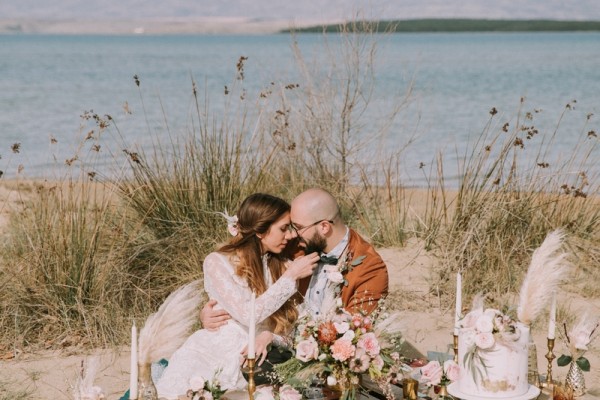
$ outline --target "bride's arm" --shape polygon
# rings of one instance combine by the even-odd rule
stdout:
[[[229,262],[226,257],[217,253],[210,253],[204,261],[204,280],[205,288],[211,298],[216,300],[235,320],[247,326],[250,313],[250,301],[252,292],[245,281],[234,273],[234,268]],[[291,274],[281,276],[269,289],[255,299],[255,310],[256,324],[263,321],[283,305],[296,291],[296,278]]]

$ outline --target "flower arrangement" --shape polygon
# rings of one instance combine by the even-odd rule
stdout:
[[[302,396],[299,391],[290,385],[286,384],[277,388],[272,386],[263,386],[257,389],[253,397],[257,400],[301,400]]]
[[[378,384],[388,398],[393,398],[390,385],[400,377],[402,364],[399,353],[402,342],[399,326],[395,316],[385,318],[377,311],[371,317],[358,314],[351,314],[342,309],[339,302],[336,312],[323,319],[314,320],[307,315],[301,317],[294,342],[295,357],[276,367],[276,373],[279,380],[299,388],[308,387],[315,379],[341,391],[341,399],[351,399],[355,398],[361,374],[368,373],[371,379]]]
[[[455,381],[458,380],[460,373],[460,366],[453,360],[447,360],[442,364],[436,360],[432,360],[424,366],[420,368],[421,376],[420,382],[429,386],[446,386]]]
[[[469,369],[474,377],[484,377],[480,367],[486,368],[483,358],[484,353],[492,350],[497,342],[510,348],[514,346],[521,336],[521,332],[517,323],[514,319],[498,310],[490,308],[484,310],[483,305],[483,299],[477,298],[474,303],[479,304],[463,318],[459,322],[460,327],[464,329],[462,333],[468,349],[465,354],[463,364],[467,369]]]
[[[583,356],[588,349],[588,347],[595,337],[600,323],[596,318],[592,318],[589,314],[585,313],[577,324],[568,333],[566,323],[563,324],[564,336],[561,335],[565,345],[569,351],[569,355],[562,354],[557,360],[558,366],[565,366],[574,361],[583,371],[590,372],[590,364],[588,359]]]
[[[217,378],[218,372],[211,380],[207,380],[200,376],[192,377],[189,381],[190,388],[186,394],[186,398],[192,400],[219,400],[226,391],[221,388],[220,383]]]

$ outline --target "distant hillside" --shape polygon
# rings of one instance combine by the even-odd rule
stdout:
[[[524,32],[547,31],[600,31],[600,21],[572,21],[550,20],[511,20],[469,19],[413,19],[411,20],[397,20],[373,22],[358,22],[341,25],[340,24],[310,27],[295,29],[294,32],[338,32],[343,28],[350,31],[364,31],[366,26],[375,27],[376,32],[494,32]]]

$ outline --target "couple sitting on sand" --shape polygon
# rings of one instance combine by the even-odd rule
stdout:
[[[292,329],[301,309],[317,318],[325,292],[330,285],[342,285],[341,296],[344,308],[351,312],[370,313],[375,309],[379,300],[388,294],[388,273],[385,264],[374,248],[344,223],[338,204],[331,194],[321,189],[309,189],[296,197],[290,205],[280,198],[265,194],[253,194],[244,200],[237,213],[237,222],[231,233],[236,235],[216,251],[207,256],[203,264],[205,290],[211,299],[200,313],[204,329],[198,330],[173,354],[166,369],[156,385],[159,397],[175,400],[189,389],[189,379],[199,376],[210,379],[217,373],[222,388],[228,390],[245,389],[247,384],[240,367],[247,352],[248,332],[251,298],[255,293],[256,340],[255,344],[257,364],[263,364],[270,347],[290,347]],[[344,273],[345,283],[341,284],[328,279],[326,266],[332,264],[358,262],[360,257],[360,263]]]

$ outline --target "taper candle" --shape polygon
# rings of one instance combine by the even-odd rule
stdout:
[[[454,335],[458,335],[459,329],[459,320],[461,315],[462,307],[462,276],[460,271],[457,273],[456,288],[455,314],[454,323]]]
[[[138,377],[137,342],[137,328],[134,320],[131,330],[131,344],[130,367],[130,384],[129,399],[138,399]]]
[[[547,338],[550,339],[554,339],[555,337],[556,323],[556,293],[553,293],[551,304],[549,317],[548,334]]]
[[[251,359],[255,359],[255,320],[256,322],[255,313],[255,293],[253,292],[250,300],[249,321],[249,329],[248,354],[247,358]]]

